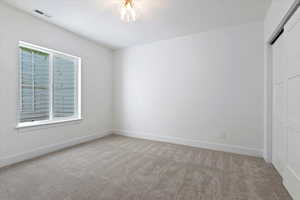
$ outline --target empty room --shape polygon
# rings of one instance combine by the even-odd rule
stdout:
[[[0,0],[0,200],[300,200],[300,0]]]

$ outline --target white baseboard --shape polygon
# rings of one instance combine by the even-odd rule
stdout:
[[[47,146],[41,147],[28,152],[23,153],[7,157],[1,158],[0,159],[0,168],[11,165],[17,163],[27,160],[28,160],[44,155],[50,153],[67,148],[76,145],[87,142],[97,139],[101,138],[112,133],[112,132],[113,131],[109,130],[99,134],[95,134],[81,137],[77,138],[64,142]]]
[[[185,139],[173,137],[159,136],[155,136],[150,134],[146,134],[142,133],[142,134],[136,132],[121,130],[116,129],[111,131],[114,133],[114,134],[137,138],[153,140],[158,141],[171,143],[185,145],[195,147],[208,149],[233,153],[252,156],[259,157],[263,157],[263,150],[258,149],[250,148],[234,145],[223,144],[217,143],[213,143],[202,141]]]
[[[300,199],[300,189],[299,191],[300,185],[300,177],[298,177],[297,173],[289,166],[288,165],[284,171],[283,176],[284,177],[283,182],[284,185],[293,199],[298,200]]]

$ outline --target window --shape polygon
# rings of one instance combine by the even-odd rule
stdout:
[[[23,127],[62,122],[81,119],[81,92],[80,88],[81,76],[81,59],[78,57],[59,52],[23,42],[19,42],[20,54],[20,83],[19,87],[20,93],[20,97],[18,113],[19,113],[18,127]]]

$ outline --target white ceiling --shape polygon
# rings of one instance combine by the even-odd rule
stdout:
[[[136,0],[139,17],[137,21],[132,23],[126,23],[121,21],[119,15],[119,9],[121,0],[1,0],[34,15],[33,10],[38,9],[43,11],[52,16],[51,18],[42,18],[66,29],[114,49],[152,42],[219,28],[226,26],[237,25],[254,21],[263,20],[266,12],[270,4],[271,0]]]

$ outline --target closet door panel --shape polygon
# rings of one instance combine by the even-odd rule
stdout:
[[[291,169],[293,173],[298,177],[300,173],[300,160],[294,158],[300,158],[300,154],[299,147],[300,136],[299,132],[291,129],[289,129],[288,136],[288,142],[289,146],[288,147],[288,166],[290,171]]]
[[[284,34],[285,50],[285,57],[286,61],[287,73],[285,78],[286,92],[286,99],[285,101],[287,110],[286,114],[287,137],[287,141],[286,146],[287,152],[285,165],[284,176],[284,183],[294,199],[300,199],[300,10],[298,9],[285,28],[286,30]]]
[[[287,93],[287,105],[288,111],[287,115],[288,119],[288,126],[298,131],[300,131],[300,74],[293,76],[288,79],[287,88],[288,88]],[[300,64],[299,67],[300,69]]]

